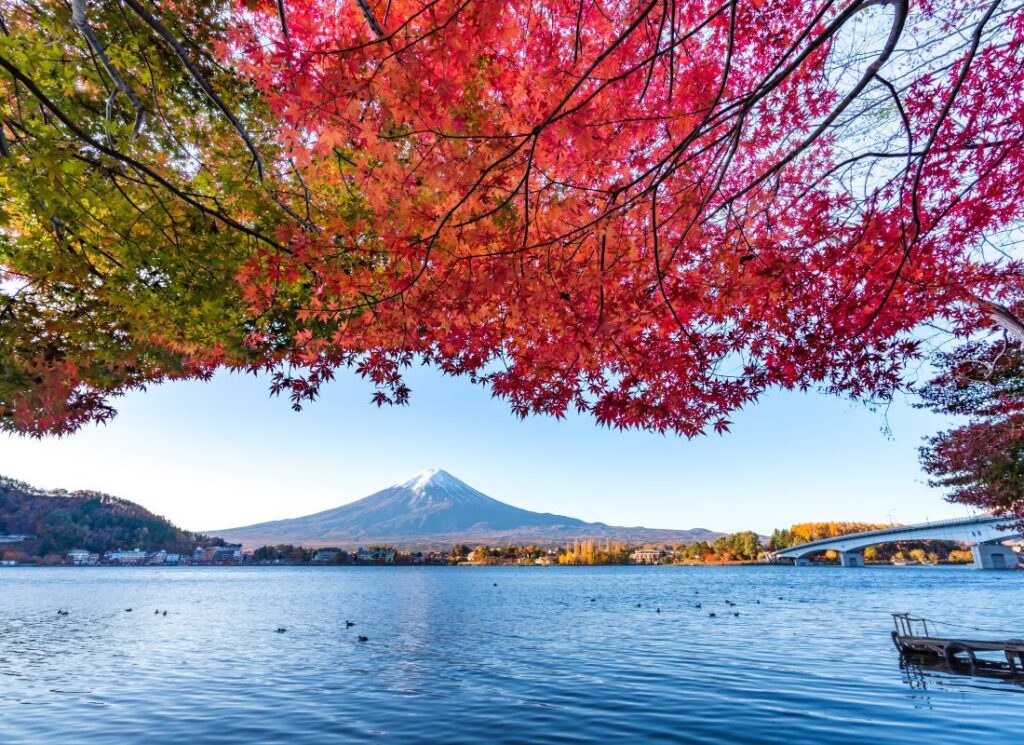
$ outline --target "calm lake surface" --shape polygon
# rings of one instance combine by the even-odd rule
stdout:
[[[593,742],[625,737],[630,742],[782,743],[1002,743],[1017,739],[1024,720],[1024,687],[1010,682],[901,667],[890,637],[890,611],[904,611],[969,625],[1000,628],[1024,638],[1024,572],[984,572],[963,568],[623,567],[589,568],[22,568],[0,569],[0,743],[313,743],[387,740],[393,742]]]

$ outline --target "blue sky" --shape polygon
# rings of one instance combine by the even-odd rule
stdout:
[[[295,414],[284,399],[268,398],[266,380],[222,373],[209,383],[173,383],[120,399],[118,417],[106,426],[92,427],[63,440],[36,441],[0,435],[0,473],[48,488],[91,488],[131,499],[189,529],[214,529],[310,513],[358,499],[426,468],[441,467],[493,497],[524,507],[620,525],[771,532],[772,528],[810,520],[914,521],[965,515],[967,508],[951,505],[925,483],[916,455],[922,437],[945,426],[946,421],[897,400],[888,412],[889,435],[882,432],[886,419],[860,405],[824,395],[775,392],[733,417],[733,432],[694,440],[600,428],[587,417],[517,419],[484,389],[430,370],[414,369],[407,375],[414,394],[409,407],[379,409],[369,403],[370,386],[351,375],[341,375],[318,402]]]

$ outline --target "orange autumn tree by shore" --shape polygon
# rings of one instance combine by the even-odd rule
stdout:
[[[881,524],[857,522],[843,522],[832,521],[828,522],[815,522],[794,524],[787,529],[776,529],[770,538],[768,546],[769,550],[775,551],[795,546],[801,544],[850,534],[884,529],[892,526],[885,524]]]
[[[464,0],[247,0],[219,5],[74,0],[73,9],[5,0],[0,5],[11,32],[1,39],[6,159],[85,158],[93,184],[126,182],[148,195],[144,204],[113,194],[108,221],[115,230],[154,214],[180,228],[182,210],[201,226],[214,268],[192,266],[187,249],[168,257],[165,225],[158,224],[128,265],[102,257],[115,243],[84,240],[74,211],[52,227],[58,191],[39,202],[33,183],[8,181],[20,212],[3,226],[4,299],[14,317],[23,302],[46,309],[51,323],[3,335],[0,361],[21,374],[0,388],[0,424],[7,430],[60,433],[111,414],[108,398],[128,388],[167,378],[209,375],[219,367],[270,372],[273,388],[301,407],[342,367],[353,367],[374,383],[377,403],[408,401],[400,370],[417,360],[486,385],[518,414],[588,412],[604,425],[693,434],[729,428],[729,414],[772,388],[819,388],[858,398],[883,401],[905,384],[905,366],[923,353],[915,331],[925,322],[956,335],[986,327],[995,303],[1011,304],[1021,291],[1012,233],[1024,204],[1024,91],[1020,78],[1024,9],[1007,3],[789,0],[559,0],[471,3]],[[210,316],[226,301],[231,324],[176,311],[177,324],[162,330],[132,305],[127,290],[110,303],[61,304],[67,288],[106,298],[109,279],[144,271],[147,248],[168,263],[154,292],[158,308],[177,284],[203,277]],[[160,108],[169,94],[130,54],[99,55],[123,45],[133,54],[161,53],[162,73],[179,80],[212,133],[168,158],[176,127],[188,134],[191,117]],[[63,34],[66,62],[32,53],[41,7]],[[107,340],[112,325],[125,342],[93,354],[89,334]],[[40,254],[60,265],[59,283],[37,265]],[[146,139],[156,109],[169,136]],[[84,29],[96,18],[103,44],[95,45]],[[104,314],[107,325],[89,326],[89,313]]]

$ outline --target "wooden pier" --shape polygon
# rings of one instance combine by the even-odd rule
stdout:
[[[1011,675],[1024,675],[1024,640],[1019,639],[999,640],[986,640],[933,636],[928,625],[928,619],[910,616],[906,613],[893,613],[895,628],[892,632],[892,640],[902,656],[925,656],[943,659],[952,670],[968,667],[972,672],[979,668],[992,666],[993,661],[978,657],[979,653],[1003,653],[1006,668]]]

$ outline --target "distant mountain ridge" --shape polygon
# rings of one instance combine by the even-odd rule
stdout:
[[[418,474],[403,483],[394,485],[351,503],[310,515],[211,532],[225,539],[252,546],[285,543],[313,546],[336,545],[341,547],[378,543],[405,546],[440,546],[458,543],[525,543],[554,544],[578,538],[608,539],[633,543],[684,543],[702,540],[712,540],[724,534],[703,529],[669,530],[612,526],[599,522],[591,523],[571,517],[522,509],[489,497],[442,469],[432,469]]]

